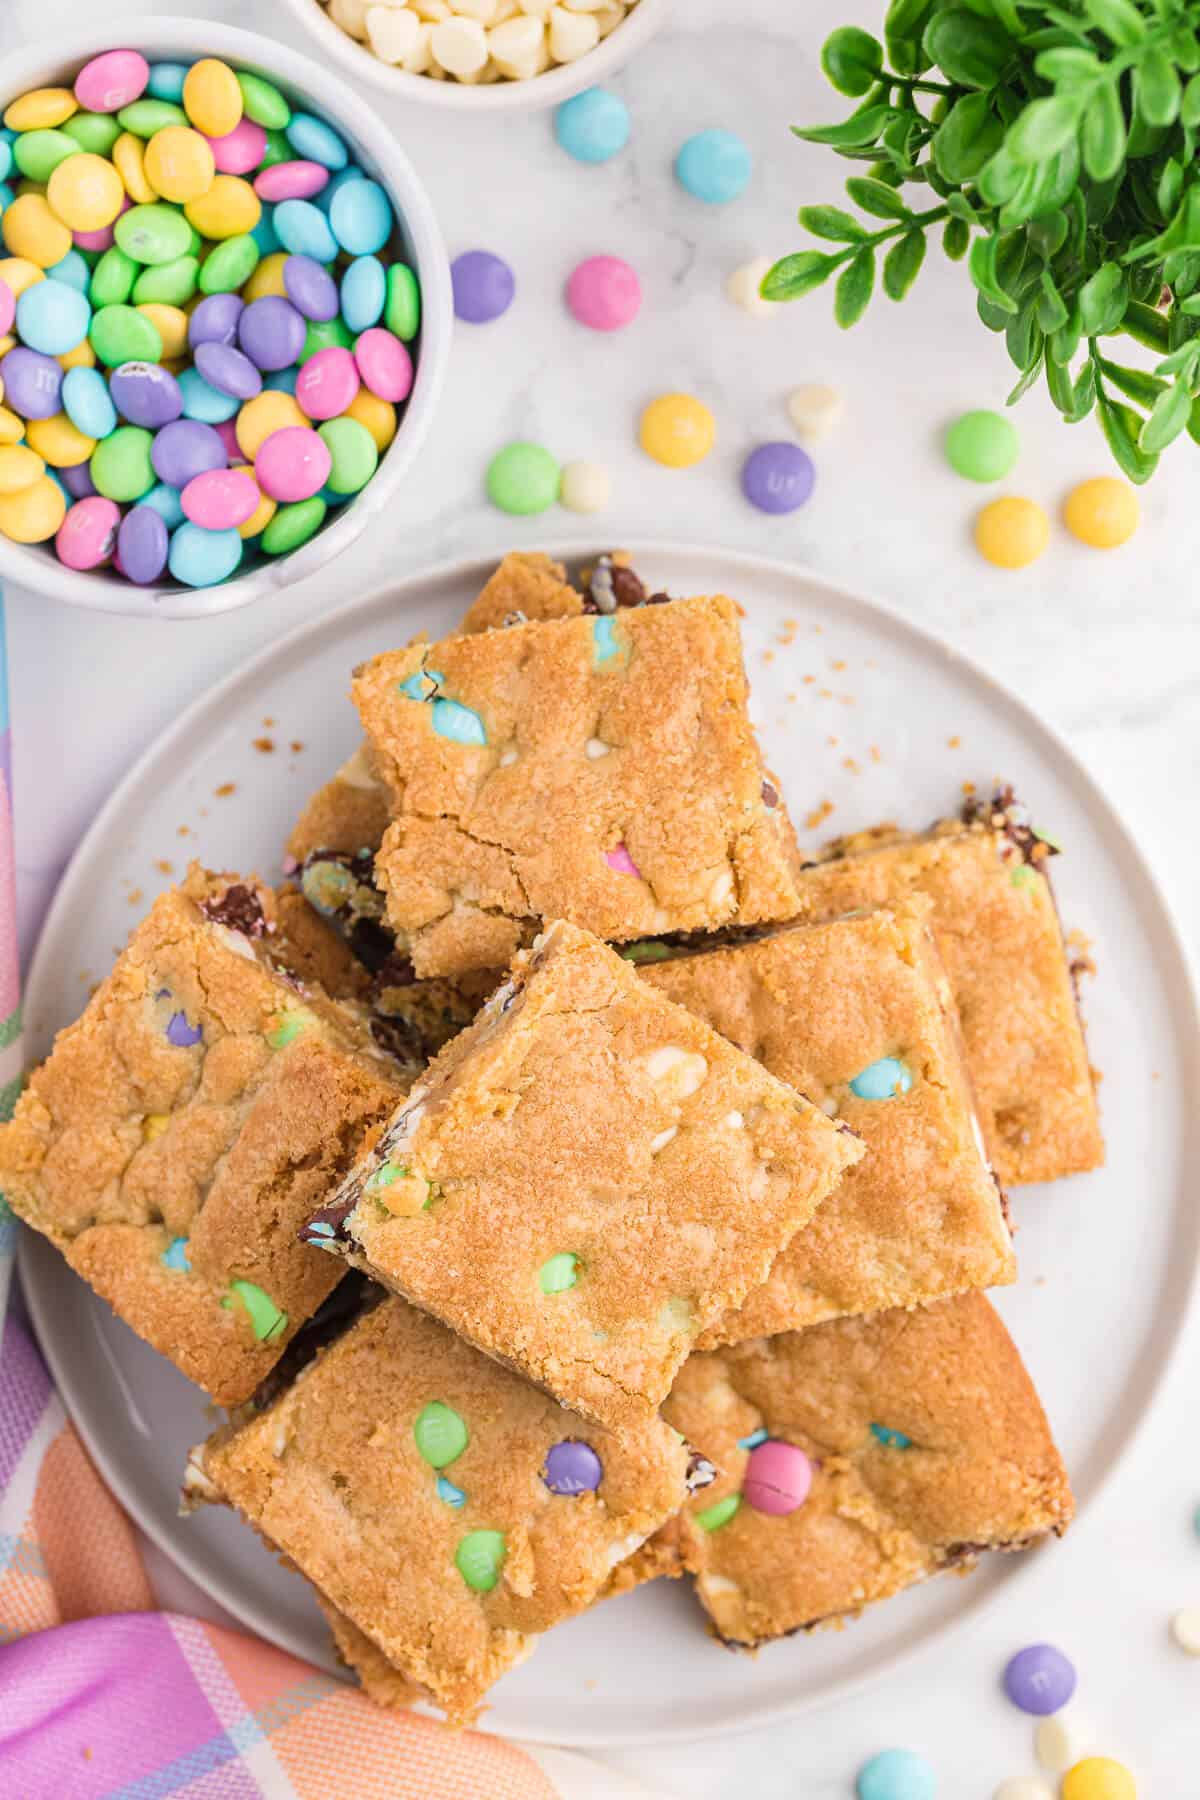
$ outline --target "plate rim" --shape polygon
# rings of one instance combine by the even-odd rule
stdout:
[[[1136,871],[1180,983],[1171,1012],[1176,1023],[1189,1013],[1200,1028],[1198,968],[1172,900],[1134,834],[1080,753],[1018,693],[970,655],[888,602],[843,584],[801,563],[735,548],[665,539],[635,538],[623,545],[635,562],[662,557],[734,565],[756,576],[805,585],[922,649],[980,686],[1050,750],[1063,774],[1106,823],[1127,865]],[[401,608],[409,595],[445,582],[486,579],[505,551],[446,558],[373,588],[297,625],[203,691],[137,755],[88,826],[63,871],[41,926],[24,987],[26,1017],[32,1015],[60,913],[68,912],[85,865],[148,768],[189,738],[208,713],[220,713],[239,692],[293,659],[306,644],[340,634],[346,622],[394,598]],[[980,1586],[951,1619],[933,1626],[890,1654],[885,1666],[842,1677],[829,1692],[763,1701],[733,1722],[568,1732],[521,1727],[521,1740],[593,1749],[691,1742],[755,1729],[850,1699],[975,1620],[1017,1581],[1030,1579],[1039,1559],[1036,1553],[1022,1558],[1003,1581]],[[77,1419],[63,1375],[47,1296],[33,1267],[43,1246],[26,1229],[18,1235],[18,1258],[29,1315],[68,1414],[119,1503],[168,1559],[248,1630],[307,1662],[310,1653],[205,1568],[199,1575],[197,1561],[144,1510],[138,1495],[108,1456],[105,1442]],[[1099,1472],[1081,1511],[1091,1511],[1121,1468],[1132,1458],[1160,1404],[1200,1290],[1200,1220],[1195,1244],[1177,1277],[1166,1337],[1143,1407],[1128,1429],[1123,1453]],[[543,541],[539,549],[571,565],[599,555],[593,537]],[[491,1728],[509,1736],[501,1719]],[[1185,1148],[1193,1135],[1184,1124]]]

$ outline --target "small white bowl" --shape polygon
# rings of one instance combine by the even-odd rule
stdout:
[[[422,297],[422,322],[415,360],[415,379],[395,436],[370,483],[307,543],[288,555],[262,562],[214,587],[192,590],[174,584],[140,587],[107,570],[74,572],[58,561],[51,544],[19,545],[0,534],[0,578],[71,604],[96,610],[159,619],[201,618],[240,608],[299,581],[348,548],[370,522],[383,520],[429,429],[445,375],[454,319],[448,258],[428,195],[396,140],[360,96],[315,62],[273,39],[203,19],[146,17],[118,19],[72,36],[69,51],[35,48],[0,58],[0,107],[27,90],[45,85],[72,85],[80,66],[100,50],[127,45],[139,48],[151,62],[216,56],[271,80],[297,108],[327,115],[352,148],[358,163],[389,190],[405,255],[417,275]]]
[[[378,59],[367,45],[351,37],[332,21],[318,0],[283,0],[294,16],[319,44],[323,53],[341,65],[347,74],[372,83],[395,97],[452,109],[503,111],[536,110],[553,106],[614,73],[665,24],[670,0],[639,0],[623,21],[594,48],[570,63],[555,66],[525,81],[503,80],[481,85],[408,73]]]

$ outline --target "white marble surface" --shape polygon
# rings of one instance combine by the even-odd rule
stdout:
[[[797,204],[840,198],[841,164],[788,136],[789,122],[839,117],[844,103],[824,86],[815,60],[823,35],[838,22],[878,23],[883,0],[676,0],[674,23],[618,81],[635,114],[631,148],[608,168],[587,171],[556,152],[544,114],[495,121],[392,108],[392,121],[434,198],[452,253],[481,244],[504,253],[517,271],[518,301],[498,326],[460,329],[441,415],[386,537],[375,536],[331,570],[259,608],[210,622],[158,628],[65,610],[33,596],[9,592],[18,845],[26,936],[74,842],[130,759],[204,685],[299,621],[396,572],[446,557],[579,535],[571,514],[508,522],[487,507],[481,480],[490,451],[517,435],[611,465],[615,491],[597,541],[649,536],[701,539],[782,555],[886,599],[983,661],[1069,736],[1125,812],[1185,921],[1200,907],[1195,795],[1200,769],[1200,613],[1195,598],[1200,536],[1196,450],[1176,448],[1143,498],[1145,523],[1132,547],[1109,557],[1083,550],[1057,528],[1045,559],[1017,576],[991,571],[973,555],[967,528],[979,498],[940,464],[936,434],[956,410],[1001,402],[1012,380],[1002,345],[979,327],[964,274],[933,256],[904,307],[880,299],[852,335],[838,333],[819,294],[761,323],[733,309],[721,292],[725,274],[750,256],[798,247]],[[927,1655],[866,1695],[795,1724],[684,1749],[614,1752],[613,1763],[672,1794],[710,1800],[755,1786],[764,1800],[842,1800],[863,1757],[884,1744],[907,1743],[931,1756],[946,1800],[986,1800],[1003,1777],[1033,1772],[1029,1730],[996,1693],[996,1671],[1015,1646],[1045,1636],[1070,1647],[1080,1664],[1087,1710],[1153,1800],[1184,1800],[1196,1791],[1200,1670],[1166,1642],[1168,1613],[1200,1602],[1200,1545],[1188,1523],[1200,1490],[1190,1372],[1198,1345],[1196,1330],[1135,1457],[1056,1553],[944,1653]],[[767,520],[742,502],[735,475],[747,447],[787,432],[784,394],[803,380],[832,380],[847,394],[847,420],[820,454],[815,501],[791,519]],[[1055,510],[1072,481],[1109,469],[1095,426],[1066,429],[1038,395],[1018,410],[1025,450],[1012,486]],[[583,336],[561,307],[562,282],[577,259],[603,250],[628,257],[642,274],[646,306],[635,328],[611,341]],[[699,470],[679,475],[649,464],[633,445],[640,404],[668,386],[700,393],[718,416],[719,449]],[[710,124],[741,131],[757,156],[753,186],[740,204],[717,211],[686,198],[671,179],[671,159],[685,135]],[[71,27],[79,0],[4,0],[0,44],[6,50]],[[284,8],[270,0],[192,0],[190,11],[301,40]]]

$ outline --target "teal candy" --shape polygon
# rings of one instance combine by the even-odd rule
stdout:
[[[171,536],[168,564],[172,576],[186,586],[200,588],[212,586],[229,577],[240,564],[244,545],[238,530],[208,531],[186,520]]]
[[[182,506],[179,490],[161,481],[142,497],[140,504],[151,506],[163,519],[170,532],[183,522],[185,516]]]
[[[331,229],[341,249],[354,256],[374,254],[385,246],[391,234],[393,223],[392,209],[386,193],[380,184],[364,178],[341,186],[332,199],[328,216]]]
[[[859,1772],[856,1785],[857,1800],[935,1800],[936,1782],[932,1766],[915,1752],[905,1749],[888,1749],[875,1756]]]
[[[912,1440],[904,1433],[894,1429],[883,1426],[877,1423],[871,1423],[870,1431],[873,1437],[883,1446],[903,1450],[912,1447]]]
[[[4,211],[13,204],[15,197],[12,187],[6,182],[0,182],[0,217]]]
[[[292,367],[282,370],[273,372],[264,378],[263,385],[265,389],[281,391],[294,395],[297,381],[297,367]]]
[[[708,204],[725,204],[738,197],[748,185],[752,171],[751,153],[743,141],[733,133],[722,129],[709,129],[696,134],[685,142],[676,159],[675,172],[682,186],[695,197]]]
[[[258,247],[260,258],[280,251],[282,247],[274,228],[270,209],[264,208],[259,220],[250,234]]]
[[[343,169],[333,176],[319,193],[313,197],[314,204],[328,217],[335,196],[341,187],[352,181],[363,179],[363,171],[352,165]]]
[[[350,493],[336,493],[329,486],[324,486],[318,492],[317,497],[328,507],[338,507],[345,506],[354,496]]]
[[[630,135],[630,115],[625,103],[618,95],[594,86],[562,103],[556,110],[554,129],[558,145],[577,161],[590,164],[603,164],[625,147]]]
[[[417,671],[398,684],[399,691],[408,698],[423,702],[432,698],[445,679],[441,672],[426,669]]]
[[[46,279],[28,288],[19,296],[16,306],[16,326],[22,342],[32,350],[51,356],[65,354],[80,344],[87,335],[92,314],[90,305],[84,293],[74,286],[54,279]]]
[[[59,262],[46,271],[47,278],[63,283],[76,289],[83,295],[88,295],[92,272],[83,256],[78,250],[73,249]]]
[[[453,1508],[458,1509],[465,1505],[467,1497],[466,1493],[443,1476],[438,1476],[436,1484],[436,1492],[439,1499]]]
[[[175,1237],[161,1254],[160,1261],[165,1267],[177,1272],[190,1272],[191,1266],[187,1253],[188,1241],[185,1237]]]
[[[13,156],[11,144],[8,139],[0,140],[0,181],[6,180],[13,166]]]
[[[342,276],[340,292],[340,312],[349,330],[357,334],[377,324],[383,314],[387,289],[387,276],[383,265],[375,255],[360,255],[351,263]]]
[[[99,440],[105,438],[117,427],[117,413],[109,393],[108,385],[97,369],[79,366],[68,371],[62,383],[61,398],[63,409],[70,420],[84,435]]]
[[[180,371],[177,378],[183,397],[183,416],[214,425],[234,417],[242,403],[237,397],[222,393],[205,380],[193,366]]]
[[[751,1450],[769,1440],[769,1432],[764,1428],[760,1428],[737,1441],[739,1448]]]
[[[272,225],[282,248],[292,254],[308,256],[319,262],[332,262],[339,253],[339,245],[324,214],[308,200],[290,199],[279,203],[273,208]]]
[[[178,104],[182,99],[184,83],[190,65],[178,62],[158,62],[151,65],[146,91],[155,99]]]
[[[873,1101],[885,1100],[907,1092],[912,1088],[912,1074],[902,1061],[894,1057],[885,1057],[870,1065],[853,1078],[849,1084],[851,1090],[858,1098]]]
[[[593,637],[594,643],[593,658],[596,665],[603,665],[620,654],[620,646],[615,637],[616,621],[614,616],[600,615],[593,620]]]
[[[333,170],[343,170],[349,162],[349,156],[345,143],[327,122],[313,114],[298,112],[293,114],[284,131],[297,157],[319,163]]]
[[[484,745],[487,741],[486,728],[478,713],[455,700],[440,698],[434,701],[432,709],[432,722],[435,733],[453,742],[464,745]]]

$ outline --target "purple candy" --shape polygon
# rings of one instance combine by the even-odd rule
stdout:
[[[219,392],[244,400],[254,397],[262,391],[262,378],[250,359],[231,344],[206,340],[195,347],[193,360],[196,368],[206,381]]]
[[[95,496],[97,491],[91,479],[89,465],[86,461],[72,467],[63,467],[57,470],[58,477],[73,499],[82,499]]]
[[[243,351],[260,370],[274,372],[287,368],[300,359],[308,329],[303,315],[287,300],[279,296],[265,296],[246,306],[238,321],[238,340]]]
[[[120,365],[111,372],[109,380],[110,396],[119,414],[131,424],[153,430],[160,428],[179,418],[183,408],[183,395],[174,373],[154,363],[132,361]]]
[[[283,283],[289,300],[305,318],[321,322],[329,321],[337,315],[339,308],[339,298],[336,283],[322,264],[309,256],[293,254],[288,256],[283,266]]]
[[[200,301],[189,318],[188,333],[189,346],[194,350],[198,344],[205,342],[233,343],[237,332],[238,321],[245,305],[238,294],[222,293],[209,296]]]
[[[163,516],[152,506],[136,505],[127,512],[121,522],[117,536],[117,551],[124,574],[134,583],[144,585],[155,581],[160,577],[167,563],[169,544],[169,535]],[[175,1013],[168,1027],[168,1038],[175,1045],[197,1042],[201,1034],[197,1030],[193,1036],[181,1037],[178,1032],[190,1030],[182,1013]]]
[[[151,463],[160,480],[179,490],[198,474],[228,466],[225,446],[219,434],[210,426],[199,421],[180,418],[165,426],[156,434],[151,449]]]
[[[560,1496],[575,1496],[598,1489],[603,1473],[600,1458],[590,1445],[580,1440],[568,1439],[555,1444],[547,1454],[543,1479],[550,1491]]]
[[[515,291],[515,278],[509,265],[492,253],[480,249],[461,254],[451,265],[454,307],[456,316],[468,323],[489,323],[502,315],[512,303]]]
[[[202,1039],[202,1029],[190,1026],[183,1011],[176,1011],[170,1015],[166,1031],[167,1040],[175,1047],[192,1047]],[[136,510],[153,510],[137,508]]]
[[[1070,1700],[1076,1688],[1077,1676],[1074,1666],[1061,1651],[1049,1644],[1034,1644],[1021,1650],[1010,1659],[1004,1671],[1004,1687],[1010,1701],[1021,1710],[1032,1715],[1045,1716],[1057,1712]]]
[[[0,375],[3,379],[6,405],[27,419],[44,419],[56,415],[61,409],[60,399],[63,371],[55,358],[22,346],[13,347],[0,361]]]
[[[815,480],[815,470],[811,459],[802,448],[785,440],[760,445],[747,458],[743,466],[741,480],[744,494],[751,504],[768,514],[784,514],[796,510],[810,498]]]

